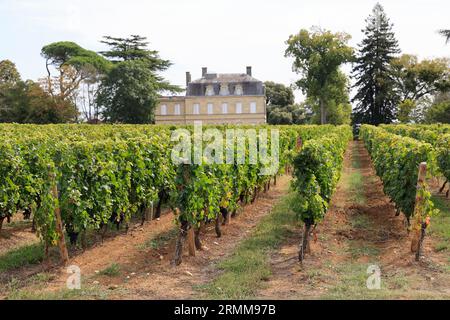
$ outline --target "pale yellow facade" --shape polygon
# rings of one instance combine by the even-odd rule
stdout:
[[[155,112],[155,122],[158,124],[192,124],[196,121],[201,121],[205,124],[262,124],[266,123],[266,109],[265,96],[187,96],[183,97],[165,97],[161,98]]]

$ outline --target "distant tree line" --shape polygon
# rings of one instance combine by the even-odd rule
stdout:
[[[306,98],[304,105],[308,106],[313,113],[309,123],[349,123],[350,119],[355,123],[366,123],[377,124],[395,122],[450,122],[450,62],[449,58],[425,59],[420,61],[415,55],[401,54],[391,24],[380,4],[376,4],[371,14],[366,21],[367,25],[363,31],[364,37],[356,51],[347,45],[350,36],[343,33],[335,33],[315,27],[310,30],[301,29],[298,34],[289,36],[285,56],[293,58],[293,70],[301,76],[295,84],[297,89],[301,89]],[[349,79],[339,68],[347,62],[353,65],[351,77],[354,81],[353,88],[357,91],[351,101],[356,106],[351,110],[349,95]],[[450,41],[450,30],[442,30],[438,32],[446,37],[446,41]],[[289,118],[287,114],[283,112],[283,118]]]
[[[411,54],[401,54],[391,23],[380,4],[376,4],[366,21],[363,39],[356,50],[349,46],[350,34],[336,33],[316,27],[301,30],[286,41],[285,56],[293,59],[292,68],[300,77],[291,87],[269,81],[265,83],[268,122],[274,124],[302,124],[307,123],[326,124],[368,123],[375,124],[398,122],[417,123],[450,122],[450,58],[421,59]],[[160,75],[173,63],[160,57],[158,51],[150,49],[146,38],[138,35],[132,35],[126,39],[106,36],[100,42],[106,46],[106,50],[99,53],[85,49],[75,43],[65,41],[48,44],[42,48],[41,54],[44,59],[47,75],[36,82],[22,79],[14,63],[8,60],[0,61],[0,122],[37,123],[62,123],[69,122],[154,123],[154,111],[160,96],[164,93],[175,93],[183,91],[180,87],[172,85]],[[295,103],[294,89],[299,89],[305,97],[303,102]],[[450,30],[438,30],[446,42],[450,42]],[[350,77],[342,71],[342,67],[347,64],[352,65]],[[355,90],[355,95],[350,99],[350,88]]]
[[[55,42],[43,47],[41,52],[48,74],[37,82],[29,80],[23,81],[14,63],[8,60],[0,61],[0,122],[35,123],[62,123],[86,121],[92,123],[104,122],[133,123],[152,123],[154,119],[154,109],[161,93],[182,91],[179,87],[172,85],[158,74],[171,66],[170,61],[161,59],[157,51],[149,49],[145,37],[133,35],[129,38],[118,38],[106,36],[101,42],[107,46],[108,50],[98,53],[85,49],[73,42]]]

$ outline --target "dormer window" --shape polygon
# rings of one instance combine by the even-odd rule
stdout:
[[[213,85],[208,85],[206,88],[205,95],[208,96],[212,96],[216,93],[214,93],[214,89]]]
[[[222,96],[225,96],[230,94],[228,84],[224,83],[220,85],[220,90],[219,94]]]
[[[243,89],[242,85],[239,84],[235,86],[234,94],[237,95],[243,95]]]

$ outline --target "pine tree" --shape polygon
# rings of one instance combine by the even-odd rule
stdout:
[[[376,125],[382,123],[391,123],[396,117],[398,98],[395,92],[395,84],[390,67],[390,62],[400,51],[398,47],[398,43],[392,30],[392,25],[386,15],[382,6],[377,2],[371,14],[366,21],[367,25],[364,31],[365,37],[359,47],[356,63],[352,73],[357,82],[353,85],[358,90],[352,102],[358,101],[353,113],[353,121],[356,123],[368,123]]]

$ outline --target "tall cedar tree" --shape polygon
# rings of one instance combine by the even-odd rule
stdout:
[[[106,120],[110,122],[131,123],[151,123],[154,119],[154,112],[158,99],[159,93],[164,91],[175,92],[183,91],[177,86],[172,85],[161,76],[158,73],[167,69],[171,66],[171,62],[160,58],[158,51],[148,49],[148,43],[145,38],[137,35],[133,35],[129,38],[118,38],[107,36],[101,42],[109,46],[110,50],[106,51],[100,53],[111,61],[114,65],[107,76],[103,80],[100,86],[97,101],[98,104],[104,106],[104,115]]]
[[[356,79],[355,87],[357,88],[357,93],[351,102],[358,101],[354,110],[353,119],[355,123],[368,123],[376,125],[383,123],[391,123],[396,118],[398,98],[395,92],[395,82],[393,79],[390,63],[396,54],[400,53],[398,43],[392,30],[392,25],[386,15],[382,6],[377,2],[371,14],[366,21],[367,25],[364,31],[365,37],[360,45],[355,66],[353,70],[353,75]]]

